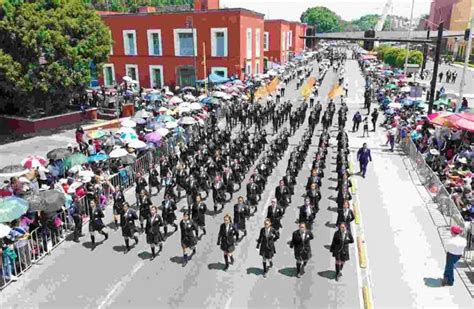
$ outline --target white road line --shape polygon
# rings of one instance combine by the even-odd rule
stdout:
[[[230,307],[230,303],[231,305],[232,299],[234,297],[231,296],[227,301],[224,307],[225,309],[229,309]]]
[[[110,305],[113,301],[119,294],[126,284],[127,283],[132,280],[133,276],[145,265],[144,261],[138,261],[134,266],[130,273],[121,278],[112,288],[106,296],[104,300],[99,304],[98,308],[100,309],[109,307]]]

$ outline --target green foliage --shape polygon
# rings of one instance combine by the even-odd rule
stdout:
[[[82,0],[87,4],[97,10],[105,10],[123,12],[136,12],[139,7],[145,6],[160,7],[172,5],[193,5],[194,1],[192,0]]]
[[[309,8],[301,15],[301,21],[310,25],[315,25],[317,33],[336,32],[342,31],[342,22],[341,18],[332,11],[325,7],[317,6],[319,7],[315,7]]]
[[[381,17],[380,15],[374,14],[368,14],[370,15],[365,15],[361,17],[358,19],[352,21],[352,25],[353,25],[355,31],[364,31],[374,29],[376,25]]]
[[[392,47],[388,45],[380,45],[376,50],[378,54],[378,58],[382,60],[386,63],[392,66],[399,68],[403,68],[405,63],[406,53],[406,49],[404,48]],[[417,50],[411,50],[409,54],[408,61],[409,64],[417,64],[421,65],[423,60],[423,53]]]
[[[48,114],[59,112],[65,109],[70,101],[71,97],[83,91],[90,83],[92,62],[99,70],[103,63],[107,60],[111,44],[110,32],[96,12],[84,5],[83,0],[42,0],[32,1],[4,0],[0,10],[0,79],[0,110],[10,114],[28,115],[33,109],[42,108]]]

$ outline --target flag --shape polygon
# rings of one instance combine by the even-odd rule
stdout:
[[[316,81],[315,77],[310,77],[307,82],[302,88],[301,92],[301,96],[305,97],[306,98],[310,96],[312,92],[312,90],[316,82]]]
[[[255,92],[254,97],[256,99],[257,99],[261,98],[267,95],[268,93],[266,87],[264,87],[266,86],[258,88]]]
[[[276,91],[278,86],[280,82],[278,78],[276,76],[272,81],[267,87],[267,91],[268,93],[272,93]]]
[[[343,87],[341,85],[337,84],[336,86],[335,84],[328,94],[328,97],[331,99],[333,99],[337,97],[338,96],[342,95],[343,91]]]

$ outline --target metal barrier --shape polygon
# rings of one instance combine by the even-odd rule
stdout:
[[[433,201],[438,207],[438,209],[443,216],[447,226],[457,225],[464,228],[465,232],[463,233],[467,240],[468,245],[464,253],[463,257],[468,267],[472,269],[474,262],[474,251],[473,240],[474,224],[465,221],[462,216],[459,209],[453,200],[450,193],[448,191],[437,175],[426,162],[423,156],[418,150],[412,139],[408,136],[399,143],[409,158],[419,177],[421,182],[425,187],[429,193]]]

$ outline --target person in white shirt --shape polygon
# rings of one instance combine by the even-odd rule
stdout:
[[[443,279],[442,284],[444,286],[453,286],[454,282],[454,269],[456,264],[459,260],[463,254],[467,243],[466,239],[460,235],[462,233],[462,229],[458,226],[451,226],[451,233],[452,237],[447,241],[445,247],[447,252],[446,255],[446,261]]]

